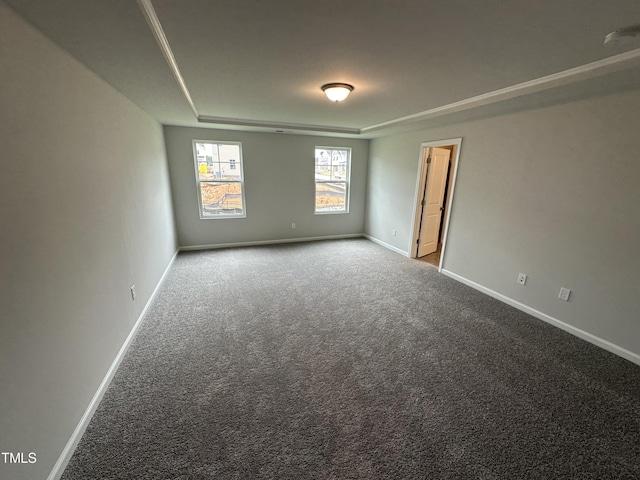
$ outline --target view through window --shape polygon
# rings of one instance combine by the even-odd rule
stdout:
[[[193,144],[200,211],[200,219],[215,218],[246,217],[243,181],[243,167],[241,147],[241,143],[223,142],[211,142],[194,140]]]
[[[348,213],[349,195],[350,165],[351,149],[347,148],[321,147],[315,147],[315,213],[319,214],[326,213]]]

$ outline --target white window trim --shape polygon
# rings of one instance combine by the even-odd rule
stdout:
[[[247,214],[247,208],[245,196],[244,173],[244,164],[242,148],[242,142],[207,140],[202,140],[194,139],[192,142],[192,150],[196,183],[196,192],[199,216],[200,220],[215,220],[239,218],[246,218]],[[217,183],[241,183],[241,190],[243,210],[243,214],[231,214],[207,216],[203,216],[203,212],[202,197],[200,183],[212,183],[213,181],[209,182],[200,180],[199,175],[196,143],[220,144],[229,145],[239,145],[239,168],[241,173],[241,177],[240,181],[214,181]],[[236,162],[236,170],[238,167]]]
[[[351,172],[352,149],[350,147],[330,146],[324,146],[320,145],[314,147],[314,215],[331,215],[348,214],[350,205],[350,194]],[[348,151],[347,172],[347,176],[346,180],[321,180],[319,181],[315,179],[315,151],[319,149],[334,150],[344,150]],[[346,187],[345,192],[345,210],[339,210],[317,211],[316,196],[317,195],[316,186],[319,183],[345,183]]]

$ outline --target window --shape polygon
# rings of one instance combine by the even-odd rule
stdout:
[[[351,148],[315,147],[315,214],[336,213],[347,213],[349,205],[350,162],[351,152]]]
[[[244,217],[246,216],[245,208],[241,143],[227,142],[213,142],[194,140],[193,145],[200,214],[201,219]]]

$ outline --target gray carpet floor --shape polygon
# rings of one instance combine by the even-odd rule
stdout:
[[[180,253],[61,479],[65,480],[96,479],[223,479],[640,479],[640,367],[596,347],[438,273],[434,267],[403,257],[363,239]]]

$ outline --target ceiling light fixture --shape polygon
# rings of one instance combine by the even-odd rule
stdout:
[[[343,83],[330,83],[322,86],[321,89],[331,101],[338,102],[343,101],[355,88],[351,85]]]

